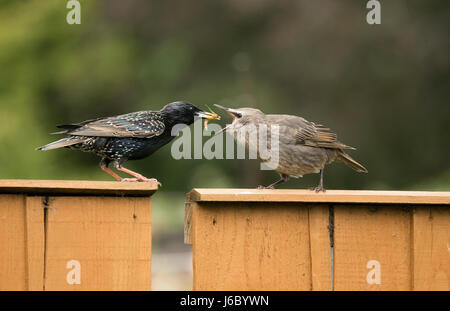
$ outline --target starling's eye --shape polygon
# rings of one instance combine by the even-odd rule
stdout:
[[[237,112],[232,113],[238,118],[241,118],[242,116],[242,114]]]

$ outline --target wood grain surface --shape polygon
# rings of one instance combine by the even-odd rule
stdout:
[[[195,220],[193,229],[194,285],[194,290],[311,290],[311,261],[309,249],[308,208],[300,208],[296,205],[288,204],[282,206],[266,205],[256,207],[246,204],[231,205],[225,204],[197,205],[193,210]]]
[[[47,228],[46,239],[45,290],[150,290],[151,282],[151,202],[149,198],[108,198],[86,197],[50,197],[48,205]],[[81,284],[68,284],[66,277],[69,270],[66,266],[71,259],[79,262],[81,266]]]
[[[414,242],[412,246],[413,252],[413,290],[435,290],[446,291],[450,290],[450,209],[444,206],[428,207],[430,206],[416,207],[413,217],[413,236]]]
[[[450,192],[356,191],[327,191],[324,195],[301,190],[207,189],[195,189],[189,194],[185,209],[185,242],[193,244],[194,290],[411,290],[449,290],[450,286]]]
[[[316,193],[310,190],[272,189],[193,189],[190,194],[191,201],[232,202],[298,202],[321,203],[360,203],[383,204],[450,204],[450,192],[402,191],[379,191],[357,190],[328,190],[325,192]]]
[[[410,227],[411,217],[409,211],[389,206],[361,206],[357,208],[353,206],[334,206],[334,290],[411,290],[411,259],[410,246],[411,242]],[[368,268],[369,262],[374,260],[379,263],[381,278],[380,284],[369,284],[366,277],[372,268]]]
[[[151,195],[157,190],[156,184],[148,183],[92,182],[66,181],[0,180],[0,290],[31,290],[35,291],[52,290],[151,290]],[[79,264],[80,282],[70,281],[74,261]],[[48,197],[47,193],[56,194]]]
[[[27,290],[36,291],[42,291],[44,288],[44,261],[45,255],[44,208],[43,204],[45,199],[41,197],[26,197],[25,206],[25,238],[26,242],[25,247],[26,280],[27,286]]]
[[[314,205],[308,204],[309,212],[309,223],[311,266],[312,290],[318,291],[331,290],[332,288],[331,249],[330,244],[329,221],[329,205]]]
[[[50,195],[55,194],[66,194],[89,195],[125,195],[148,196],[152,195],[158,188],[157,182],[121,182],[113,181],[109,182],[97,181],[83,181],[61,180],[0,180],[0,193],[11,193],[34,194],[46,194]]]
[[[0,291],[9,290],[27,290],[25,255],[26,257],[25,224],[25,197],[22,195],[0,195]]]

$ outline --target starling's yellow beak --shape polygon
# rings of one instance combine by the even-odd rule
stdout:
[[[197,112],[197,116],[203,118],[204,120],[204,127],[206,131],[208,128],[208,122],[211,120],[220,120],[220,116],[214,113],[212,113],[201,111],[202,112]]]
[[[202,112],[197,112],[197,116],[207,120],[220,120],[220,116],[214,113],[212,113],[201,111]]]

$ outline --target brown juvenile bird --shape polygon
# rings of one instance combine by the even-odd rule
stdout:
[[[249,108],[230,109],[219,105],[215,105],[229,114],[233,119],[232,123],[223,129],[234,136],[238,143],[245,144],[246,148],[259,146],[259,143],[252,139],[254,132],[258,130],[263,124],[267,129],[266,140],[268,149],[278,153],[278,160],[277,165],[271,167],[281,175],[280,180],[266,187],[262,186],[257,188],[274,189],[276,186],[286,182],[291,177],[301,177],[305,174],[316,173],[320,173],[320,181],[318,186],[312,190],[318,191],[325,191],[323,184],[323,174],[325,165],[335,161],[342,162],[357,171],[368,173],[367,169],[350,157],[343,149],[356,149],[343,144],[337,140],[337,135],[328,128],[321,125],[310,122],[301,117],[289,115],[267,115],[257,109]],[[271,125],[278,126],[279,132],[279,142],[278,146],[271,146]],[[271,160],[261,156],[259,148],[257,148],[257,157],[267,164]]]

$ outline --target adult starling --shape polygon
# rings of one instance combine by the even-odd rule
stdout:
[[[320,173],[320,181],[318,186],[313,189],[317,192],[325,190],[323,186],[323,174],[325,165],[335,161],[342,162],[357,171],[368,173],[367,169],[350,157],[343,149],[356,149],[343,144],[337,140],[337,135],[328,128],[321,125],[310,122],[301,117],[289,115],[267,115],[257,109],[249,108],[231,109],[219,105],[215,105],[229,114],[233,119],[232,123],[223,129],[232,134],[238,142],[244,144],[248,148],[250,143],[255,145],[255,142],[249,141],[252,136],[252,131],[258,130],[259,126],[263,125],[268,129],[267,136],[267,142],[271,142],[271,135],[270,130],[272,125],[277,125],[279,130],[279,146],[272,146],[268,143],[271,148],[278,148],[278,166],[273,167],[281,176],[280,180],[266,187],[260,185],[259,188],[265,188],[272,189],[281,184],[286,182],[290,177],[300,177],[305,174],[314,173]],[[258,150],[257,155],[262,161],[267,163],[271,159],[262,159]]]
[[[157,150],[171,141],[174,137],[171,132],[173,127],[178,124],[190,125],[194,122],[194,118],[198,117],[210,120],[220,118],[216,114],[205,112],[189,103],[180,101],[168,104],[159,111],[140,111],[111,117],[94,119],[75,124],[61,125],[56,127],[64,130],[52,134],[65,134],[67,137],[38,148],[36,150],[49,150],[63,147],[86,152],[93,152],[102,158],[100,164],[101,169],[120,181],[160,182],[153,178],[149,179],[140,174],[125,168],[123,164],[128,160],[136,160],[144,158],[152,154]],[[116,169],[134,176],[134,178],[122,178],[107,167],[112,161]]]

